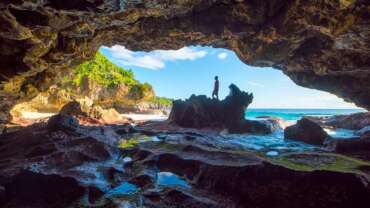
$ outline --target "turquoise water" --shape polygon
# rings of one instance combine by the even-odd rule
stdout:
[[[360,112],[365,112],[365,110],[359,109],[248,109],[246,113],[246,118],[253,119],[254,119],[261,116],[265,116],[278,117],[289,121],[302,119],[301,118],[304,116],[330,116],[342,114],[350,114]]]

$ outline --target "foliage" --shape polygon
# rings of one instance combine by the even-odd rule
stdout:
[[[139,83],[132,86],[129,91],[129,97],[135,100],[139,100],[144,98],[145,97],[147,92],[152,92],[152,86],[150,84],[146,83],[142,84]]]
[[[141,83],[135,79],[134,74],[132,70],[127,70],[114,64],[101,53],[98,51],[93,60],[87,61],[76,67],[72,76],[67,76],[63,78],[63,83],[66,84],[70,83],[77,87],[83,87],[88,80],[91,80],[106,87],[111,88],[117,87],[118,85],[125,84],[128,88],[128,98],[134,100],[135,102],[143,99],[147,100],[151,100],[155,103],[166,105],[172,105],[172,100],[165,98],[158,98],[154,96],[153,87],[148,83]]]
[[[157,105],[166,106],[172,106],[172,104],[173,100],[168,98],[162,97],[154,97],[149,101],[152,103]]]
[[[76,67],[73,81],[75,85],[80,86],[84,79],[86,77],[97,82],[98,83],[108,87],[115,87],[120,84],[124,84],[129,86],[140,83],[134,79],[134,75],[132,70],[126,70],[121,67],[119,67],[106,58],[106,57],[99,52],[98,51],[93,60],[85,62],[80,65]]]

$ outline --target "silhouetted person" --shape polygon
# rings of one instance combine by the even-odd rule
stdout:
[[[214,89],[212,94],[212,98],[216,98],[219,99],[218,95],[219,89],[219,83],[218,76],[215,76]]]

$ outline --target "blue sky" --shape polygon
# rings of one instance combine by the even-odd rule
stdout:
[[[250,107],[255,108],[353,108],[357,107],[350,103],[346,103],[340,98],[328,93],[298,86],[280,71],[272,68],[251,67],[240,61],[234,52],[224,49],[197,46],[187,47],[177,50],[159,50],[148,52],[134,52],[127,49],[123,46],[116,45],[111,47],[103,47],[99,50],[116,64],[126,69],[132,69],[137,79],[142,82],[147,82],[152,84],[157,95],[172,98],[187,98],[192,94],[204,94],[211,96],[213,85],[213,79],[215,75],[219,76],[220,82],[220,98],[224,98],[228,93],[228,85],[234,82],[240,89],[254,93],[254,101]]]

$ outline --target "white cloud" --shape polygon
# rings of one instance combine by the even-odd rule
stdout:
[[[223,53],[220,53],[216,56],[221,60],[222,60],[226,59],[228,54],[225,52],[221,52]]]
[[[264,85],[259,83],[253,82],[249,82],[246,84],[253,86],[260,87],[264,87]]]
[[[193,60],[201,58],[206,56],[207,52],[203,50],[197,50],[193,48],[188,47],[184,47],[180,49],[176,50],[157,50],[150,52],[146,53],[142,52],[134,52],[125,48],[124,46],[115,45],[110,48],[108,47],[102,47],[111,53],[112,58],[116,60],[119,64],[130,66],[136,66],[144,68],[151,69],[155,70],[165,68],[165,61],[189,60]]]

